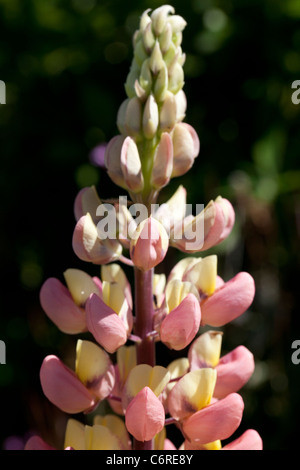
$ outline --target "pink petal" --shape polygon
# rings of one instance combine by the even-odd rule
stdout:
[[[121,150],[124,140],[124,136],[118,135],[110,140],[106,147],[104,159],[108,174],[112,181],[116,184],[120,186],[125,189],[127,188],[125,183],[123,174],[122,172],[120,158],[121,160]]]
[[[250,306],[253,301],[255,293],[255,286],[254,281],[251,275],[245,272],[240,272],[233,278],[218,289],[216,290],[214,294],[207,298],[201,303],[202,321],[203,325],[210,325],[216,327],[220,327],[232,321],[246,311]]]
[[[98,287],[100,295],[102,294],[102,283],[100,279],[96,276],[92,277],[92,278],[96,286]]]
[[[87,385],[88,389],[91,390],[100,401],[106,398],[111,394],[115,384],[115,370],[113,364],[111,364],[106,371],[99,379],[94,382],[96,383],[88,384]]]
[[[214,202],[215,214],[214,220],[212,225],[209,230],[204,229],[206,233],[205,234],[204,242],[201,251],[204,251],[216,245],[220,242],[221,237],[224,230],[225,225],[225,221],[224,214],[220,205],[219,205]]]
[[[102,240],[98,237],[96,225],[92,226],[93,222],[89,213],[81,217],[76,224],[73,234],[72,241],[72,245],[74,252],[78,257],[79,259],[96,264],[105,264],[110,262],[119,258],[121,247],[117,240]]]
[[[177,450],[176,446],[175,446],[167,437],[164,442],[164,449],[162,450]]]
[[[130,249],[130,256],[135,266],[144,271],[150,270],[161,262],[162,262],[167,253],[169,242],[167,233],[162,224],[151,216],[142,222],[138,227],[131,242]]]
[[[219,243],[226,239],[229,235],[231,232],[235,222],[235,212],[231,203],[226,199],[225,198],[221,198],[221,203],[219,203],[218,198],[216,201],[217,204],[220,204],[225,214],[225,218],[226,222],[225,226],[219,240]]]
[[[97,208],[101,203],[101,201],[94,186],[86,187],[81,189],[78,193],[75,199],[74,204],[74,213],[76,221],[77,221],[88,212],[92,215],[91,216],[95,223],[100,219],[96,216]]]
[[[222,450],[263,450],[263,443],[261,438],[257,431],[253,430],[254,429],[249,429],[244,432],[240,437],[223,447]]]
[[[115,352],[118,348],[126,343],[127,339],[127,335],[125,326],[120,317],[96,295],[92,293],[86,304],[87,325],[88,329],[93,335],[96,340],[107,352],[111,353]]]
[[[63,411],[67,413],[73,414],[88,410],[96,404],[94,398],[72,370],[67,367],[54,355],[50,355],[45,358],[40,369],[40,379],[42,388],[45,395],[53,404]]]
[[[138,441],[149,441],[164,428],[165,415],[164,408],[161,402],[149,387],[144,387],[131,401],[126,410],[125,417],[125,421],[127,429]]]
[[[143,176],[141,163],[138,149],[134,139],[128,136],[124,141],[121,149],[120,160],[121,169],[123,174],[124,180],[129,190],[135,192],[139,192],[143,190],[144,184],[144,180]]]
[[[217,380],[214,393],[214,397],[219,399],[224,397],[231,393],[239,391],[247,382],[250,378],[254,371],[255,365],[253,355],[245,346],[239,346],[229,353],[222,357],[216,367],[217,375]]]
[[[180,176],[186,173],[192,166],[196,157],[198,156],[200,149],[200,142],[197,133],[193,127],[186,123],[180,122],[175,125],[172,137],[174,150],[173,168],[172,177]]]
[[[62,332],[69,334],[76,334],[87,330],[85,315],[85,310],[76,305],[68,289],[56,278],[48,278],[42,286],[40,293],[40,302],[43,309],[47,315]]]
[[[168,132],[164,132],[161,136],[160,142],[156,150],[152,171],[151,178],[151,185],[158,189],[164,187],[169,181],[171,176],[173,165],[173,147],[172,140]]]
[[[225,218],[221,206],[212,201],[196,216],[188,215],[174,226],[171,231],[171,244],[186,253],[193,253],[206,250],[219,243],[222,234],[225,226]]]
[[[31,436],[33,437],[29,438],[25,445],[24,450],[56,450],[55,448],[46,443],[43,439],[38,436]]]
[[[184,433],[190,441],[195,441],[199,444],[204,444],[219,440],[227,439],[233,434],[240,424],[244,408],[244,404],[241,396],[235,393],[229,395],[225,398],[210,405],[193,414],[183,422],[182,428]]]
[[[160,340],[171,349],[179,350],[183,349],[193,340],[199,329],[201,318],[201,313],[199,303],[196,297],[192,294],[188,294],[177,307],[170,312],[163,320],[160,329]]]

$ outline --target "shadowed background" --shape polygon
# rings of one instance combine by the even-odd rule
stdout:
[[[46,278],[52,276],[61,278],[65,269],[73,266],[98,276],[99,268],[78,260],[72,250],[71,241],[74,227],[73,204],[77,192],[84,186],[95,184],[102,199],[125,194],[111,183],[104,171],[96,167],[89,156],[93,148],[118,133],[115,122],[119,106],[125,98],[124,85],[132,58],[132,34],[138,26],[140,14],[147,8],[153,9],[163,3],[154,0],[125,2],[120,0],[0,0],[0,79],[6,83],[6,105],[0,105],[1,205],[0,256],[1,268],[0,339],[6,343],[6,365],[0,365],[0,444],[20,446],[30,432],[37,432],[50,443],[61,447],[66,417],[44,398],[39,384],[39,368],[46,354],[57,354],[72,365],[75,338],[61,334],[42,312],[39,302],[39,288]],[[291,103],[292,81],[300,79],[300,3],[296,0],[178,0],[171,3],[187,23],[182,46],[187,55],[184,88],[188,101],[186,122],[194,126],[200,138],[201,150],[192,170],[184,176],[173,180],[161,195],[161,202],[170,196],[181,183],[188,189],[188,203],[206,204],[220,194],[230,199],[236,210],[237,222],[229,239],[211,252],[219,254],[219,274],[227,280],[241,270],[249,271],[256,280],[256,297],[250,309],[236,321],[224,328],[223,353],[243,343],[255,354],[256,372],[241,393],[245,401],[244,417],[237,435],[249,427],[257,429],[263,437],[265,449],[288,449],[298,443],[300,367],[291,362],[291,343],[300,337],[299,312],[299,284],[300,177],[299,160],[300,138],[300,106]],[[168,272],[182,254],[171,249],[163,268]],[[169,352],[168,361],[178,356]]]

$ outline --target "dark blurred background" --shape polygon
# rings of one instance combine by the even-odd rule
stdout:
[[[52,276],[62,279],[63,271],[72,266],[93,274],[99,274],[99,268],[80,262],[72,251],[71,240],[74,227],[73,204],[77,192],[84,186],[95,184],[101,198],[115,197],[122,193],[90,159],[91,149],[117,134],[116,115],[120,104],[125,98],[124,86],[132,56],[132,34],[138,26],[140,14],[147,8],[153,9],[163,3],[155,0],[126,2],[119,0],[0,0],[0,79],[6,83],[6,105],[0,105],[1,204],[0,259],[1,266],[0,339],[6,343],[6,365],[0,365],[0,446],[20,445],[30,432],[37,432],[54,445],[61,445],[66,418],[43,397],[39,381],[39,368],[46,354],[56,354],[63,358],[72,357],[75,339],[59,332],[44,315],[39,304],[39,289],[45,278]],[[266,450],[287,450],[298,444],[300,409],[300,367],[291,362],[292,342],[300,338],[299,306],[300,154],[300,106],[292,103],[292,83],[300,78],[300,4],[298,0],[175,0],[171,4],[188,22],[182,46],[187,55],[185,70],[185,90],[188,100],[187,121],[196,128],[201,142],[201,151],[191,172],[175,180],[163,191],[161,200],[170,196],[180,183],[188,188],[188,203],[205,203],[221,194],[230,199],[236,210],[237,222],[229,239],[213,251],[219,255],[219,273],[227,280],[241,270],[249,271],[256,280],[256,297],[249,311],[224,329],[224,352],[244,343],[255,355],[256,372],[241,393],[245,401],[244,417],[237,435],[251,426],[262,434]],[[170,269],[182,254],[171,250],[165,269]]]

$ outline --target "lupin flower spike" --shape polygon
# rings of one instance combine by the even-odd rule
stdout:
[[[235,319],[249,309],[255,294],[254,280],[250,274],[242,271],[225,282],[219,274],[216,254],[203,255],[230,235],[235,221],[235,213],[230,201],[218,196],[194,216],[187,212],[187,190],[180,185],[171,198],[157,207],[156,201],[160,191],[173,179],[190,170],[200,150],[200,142],[195,129],[185,122],[187,102],[183,88],[185,55],[181,48],[182,34],[187,22],[169,5],[163,5],[153,10],[146,10],[141,16],[139,26],[133,38],[133,59],[125,85],[126,96],[117,113],[117,126],[120,134],[112,137],[105,149],[104,164],[111,181],[128,192],[130,200],[125,202],[113,200],[109,207],[114,217],[112,227],[105,215],[108,206],[103,205],[95,187],[81,189],[74,202],[75,227],[72,240],[74,252],[80,260],[93,265],[94,275],[72,267],[64,272],[64,282],[52,277],[44,282],[40,294],[41,304],[47,316],[65,334],[85,336],[77,339],[74,368],[70,368],[54,355],[47,356],[41,365],[40,376],[42,390],[49,401],[67,414],[94,414],[86,424],[70,416],[67,422],[63,450],[227,450],[262,449],[262,439],[256,430],[249,429],[225,445],[222,441],[233,435],[242,420],[244,404],[240,391],[254,372],[253,354],[241,344],[222,356],[222,331],[208,328],[203,332],[201,327],[219,328]],[[190,255],[182,259],[166,274],[163,264],[170,246]],[[157,342],[168,350],[182,351],[182,355],[165,367],[159,365]],[[55,450],[38,436],[31,436],[24,449]],[[176,444],[171,441],[168,433],[173,423],[182,437]],[[128,277],[120,265],[121,261],[132,271]],[[107,404],[114,413],[104,414]],[[129,281],[134,278],[134,293]]]

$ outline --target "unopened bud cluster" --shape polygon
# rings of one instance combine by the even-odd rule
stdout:
[[[105,159],[108,172],[114,182],[129,191],[131,195],[142,194],[141,200],[148,201],[150,196],[168,183],[170,178],[182,175],[190,169],[200,149],[198,136],[192,127],[182,122],[185,116],[186,106],[186,98],[182,88],[184,84],[183,65],[186,59],[181,47],[182,32],[186,25],[185,19],[178,15],[174,15],[174,8],[168,5],[155,9],[150,16],[148,9],[141,17],[139,29],[135,33],[133,42],[134,52],[132,63],[125,85],[125,89],[128,97],[121,105],[117,117],[117,125],[121,135],[114,137],[108,146]]]

